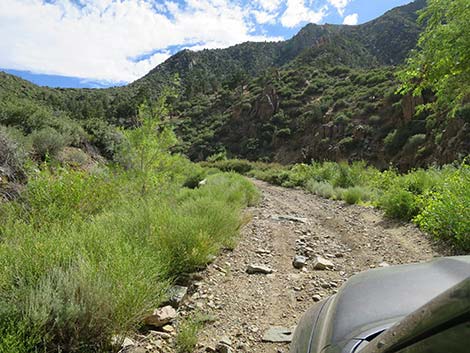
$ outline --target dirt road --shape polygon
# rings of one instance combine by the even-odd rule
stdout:
[[[262,342],[262,336],[272,326],[294,327],[301,315],[314,301],[334,293],[344,281],[357,272],[380,266],[423,261],[442,254],[429,239],[412,225],[395,223],[385,219],[380,212],[374,209],[320,198],[300,190],[277,187],[258,181],[253,181],[262,193],[262,200],[258,206],[247,210],[252,216],[252,220],[244,227],[240,241],[235,250],[225,252],[203,272],[203,279],[196,283],[198,289],[192,295],[189,305],[210,312],[217,321],[206,326],[200,338],[199,352],[210,351],[224,335],[230,340],[235,351],[257,353],[288,352],[288,344]],[[313,260],[318,255],[333,262],[335,268],[321,271],[313,269]],[[250,264],[264,265],[273,270],[273,274],[249,274],[245,271]],[[305,255],[309,258],[304,269],[294,269],[292,262],[295,255]],[[300,219],[288,220],[292,216]]]

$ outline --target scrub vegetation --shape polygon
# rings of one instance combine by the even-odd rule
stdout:
[[[19,169],[29,180],[17,199],[0,204],[0,352],[102,352],[110,349],[111,337],[116,334],[124,334],[139,327],[143,318],[164,300],[168,286],[181,275],[201,269],[220,249],[234,247],[239,229],[243,222],[242,208],[257,201],[257,192],[252,184],[239,175],[231,173],[217,173],[206,176],[204,170],[180,155],[170,153],[168,149],[176,139],[170,128],[158,126],[161,122],[150,107],[144,105],[141,109],[141,127],[124,133],[127,143],[124,166],[97,164],[86,170],[63,165],[49,156],[40,165],[21,166],[22,159],[9,150],[5,163]],[[207,179],[203,186],[192,189],[182,186],[195,176]],[[194,325],[188,323],[185,327],[187,337]],[[189,338],[181,338],[187,347]]]
[[[37,86],[12,75],[0,73],[0,353],[112,352],[120,347],[112,347],[112,337],[137,330],[148,313],[165,301],[169,286],[185,274],[201,269],[222,249],[235,247],[239,229],[246,219],[241,211],[258,200],[258,190],[241,174],[286,187],[299,187],[322,197],[381,208],[389,218],[412,222],[438,239],[443,239],[466,252],[470,251],[470,116],[469,3],[465,0],[419,0],[390,11],[377,19],[359,26],[307,25],[290,40],[273,43],[245,43],[224,49],[180,52],[132,84],[106,89],[57,89]],[[178,352],[191,352],[204,319],[193,317],[181,322],[175,342]]]
[[[470,251],[470,165],[468,159],[464,163],[424,169],[413,169],[403,174],[392,168],[381,171],[363,162],[346,163],[326,162],[314,162],[310,164],[298,164],[291,166],[274,165],[243,160],[221,160],[201,163],[206,167],[211,166],[224,171],[236,171],[276,185],[287,187],[301,187],[312,193],[322,197],[337,200],[343,200],[350,204],[372,205],[383,210],[388,217],[403,221],[413,221],[421,228],[439,239],[448,240],[465,251]]]

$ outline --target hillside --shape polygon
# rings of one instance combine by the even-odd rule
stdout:
[[[388,349],[381,337],[397,333],[408,350],[431,338],[420,334],[411,340],[389,326],[395,321],[437,303],[418,307],[468,275],[458,260],[434,258],[470,254],[470,27],[466,26],[470,13],[469,0],[419,0],[390,11],[370,22],[356,26],[309,24],[290,40],[273,43],[244,43],[225,49],[179,52],[128,86],[103,89],[65,89],[42,87],[0,71],[0,353],[181,353],[288,352],[302,352],[302,345],[315,352],[361,350],[365,345]],[[463,353],[467,335],[459,330],[467,316],[461,313],[430,331],[457,329],[451,340]],[[336,327],[362,315],[367,318],[334,341],[327,339]],[[372,316],[327,303],[356,303],[360,297]],[[370,301],[363,294],[365,288],[369,297],[390,297],[387,303],[410,302],[403,308]],[[419,264],[395,272],[394,266],[435,260],[450,267]],[[322,347],[313,347],[311,323],[320,334]],[[411,269],[406,292],[395,285]],[[433,270],[446,274],[436,282]],[[321,320],[335,325],[326,329]],[[432,309],[425,313],[432,322]]]
[[[20,100],[19,107],[28,101],[29,110],[40,109],[54,116],[60,115],[81,125],[89,139],[80,143],[96,145],[106,157],[112,157],[119,139],[108,131],[113,126],[130,126],[134,124],[138,105],[145,100],[154,101],[177,74],[180,80],[180,94],[178,99],[172,101],[172,121],[182,142],[178,150],[187,154],[194,160],[202,160],[215,153],[224,152],[230,156],[287,163],[326,159],[339,160],[365,159],[380,167],[385,167],[391,162],[404,169],[436,162],[442,164],[459,158],[470,151],[468,139],[469,125],[464,119],[447,120],[446,115],[415,116],[415,105],[433,97],[413,98],[394,95],[397,85],[395,78],[396,65],[403,63],[410,50],[414,48],[421,29],[416,22],[416,11],[425,6],[425,0],[420,0],[394,9],[376,19],[360,26],[325,25],[307,25],[289,41],[271,43],[244,43],[226,49],[204,50],[197,52],[186,50],[179,52],[138,80],[126,86],[101,90],[85,89],[53,89],[41,87],[3,73],[0,77],[0,124],[18,126],[25,131],[24,115],[30,112],[13,112],[6,102]]]

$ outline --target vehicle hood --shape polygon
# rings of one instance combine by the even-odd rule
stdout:
[[[342,286],[327,309],[328,325],[327,331],[328,345],[334,346],[355,339],[366,339],[371,332],[381,327],[384,329],[420,307],[433,298],[470,276],[470,256],[461,256],[459,257],[439,258],[430,262],[396,266],[371,270],[353,276]]]

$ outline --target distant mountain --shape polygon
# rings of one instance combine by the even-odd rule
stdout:
[[[168,79],[176,74],[185,82],[191,83],[202,78],[206,81],[216,80],[220,82],[241,74],[253,77],[272,67],[281,67],[302,54],[312,57],[321,46],[329,45],[330,49],[341,51],[342,56],[333,58],[336,62],[361,67],[374,67],[380,65],[396,65],[402,63],[411,49],[415,47],[417,39],[421,29],[416,22],[417,16],[416,11],[426,6],[426,0],[418,0],[407,5],[399,7],[389,11],[377,19],[359,26],[330,25],[321,25],[309,24],[300,30],[298,34],[289,40],[281,42],[247,42],[224,49],[216,49],[197,51],[183,50],[152,70],[142,78],[129,85],[129,87],[143,87],[149,90],[157,88],[166,83]]]
[[[417,23],[417,11],[427,5],[425,0],[418,1],[393,9],[375,20],[356,26],[308,24],[289,40],[278,42],[247,42],[229,48],[197,51],[184,50],[173,56],[141,78],[126,86],[99,90],[89,89],[54,89],[39,87],[11,75],[0,74],[0,124],[20,126],[36,108],[57,116],[65,115],[83,126],[90,139],[105,155],[110,156],[119,141],[107,126],[114,125],[127,127],[134,125],[138,105],[145,100],[152,102],[177,75],[180,79],[180,96],[172,102],[171,121],[182,141],[179,150],[196,160],[202,160],[215,153],[224,152],[230,156],[275,161],[284,163],[308,161],[312,159],[365,159],[378,166],[385,167],[392,163],[404,169],[431,163],[446,163],[470,152],[469,123],[458,119],[450,121],[444,116],[415,115],[415,105],[433,97],[429,94],[417,98],[396,96],[395,67],[402,64],[410,51],[415,47],[421,28]],[[26,102],[32,102],[27,111],[15,110],[13,106],[24,106]]]

